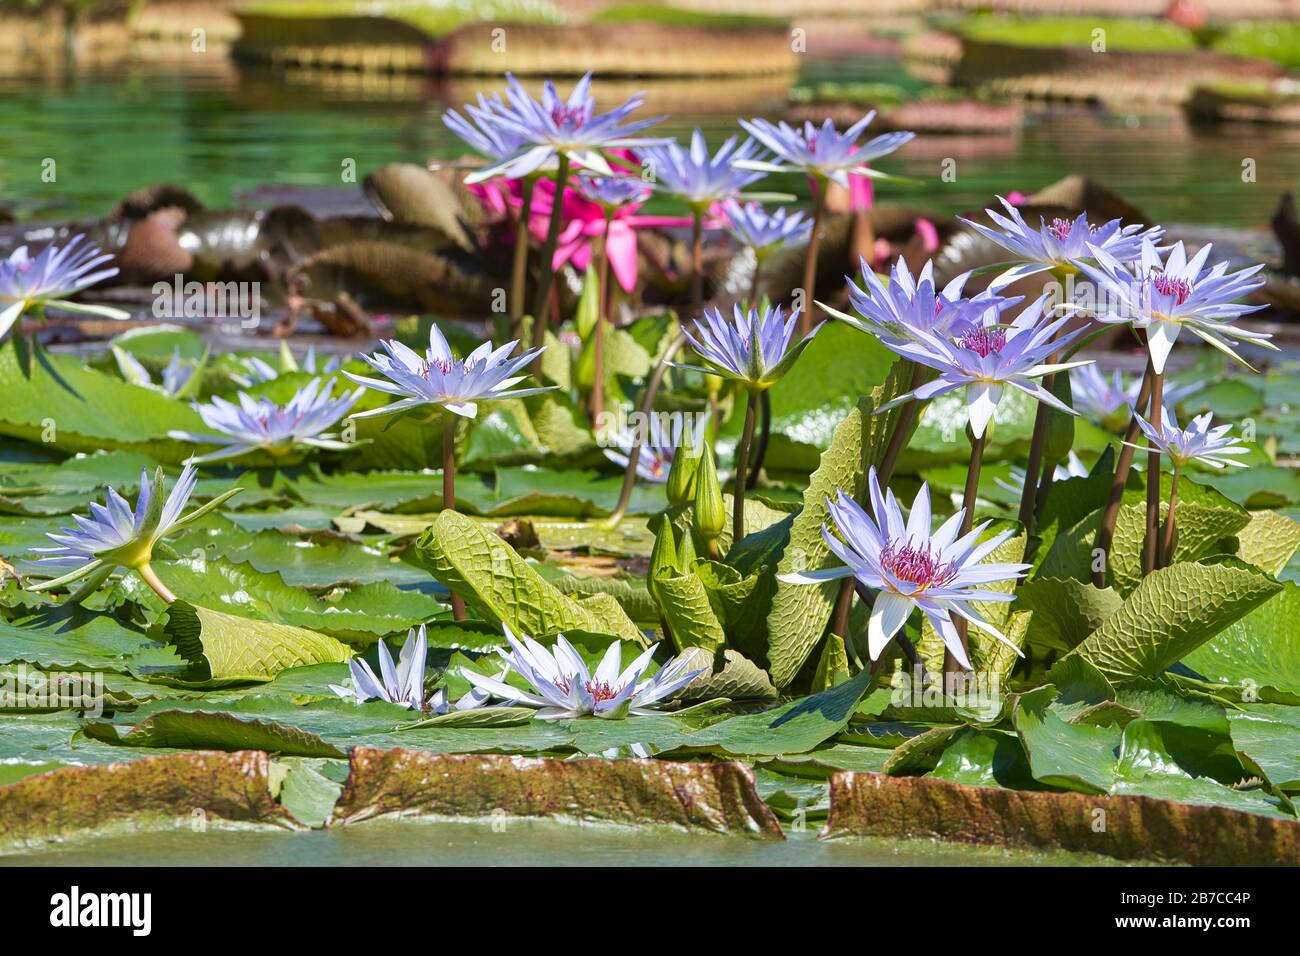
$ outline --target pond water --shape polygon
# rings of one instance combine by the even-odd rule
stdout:
[[[423,865],[738,866],[914,866],[1087,865],[1114,861],[1061,852],[1010,851],[999,848],[945,845],[924,841],[843,840],[819,842],[812,831],[794,834],[782,842],[654,829],[541,821],[512,820],[499,832],[482,822],[376,820],[343,828],[297,832],[211,830],[203,834],[186,831],[118,835],[73,842],[44,852],[0,857],[0,866],[190,865],[251,866]]]
[[[360,175],[382,163],[454,155],[462,151],[438,118],[447,105],[459,106],[479,87],[476,81],[441,82],[419,77],[362,78],[341,72],[290,77],[213,58],[203,69],[140,64],[100,71],[0,78],[0,202],[22,218],[104,214],[124,194],[147,183],[174,182],[187,186],[209,205],[229,205],[243,194],[266,185],[332,187],[356,195],[340,178],[342,161],[352,158]],[[950,212],[968,211],[986,202],[994,192],[1030,191],[1074,171],[1095,177],[1161,221],[1263,227],[1280,194],[1300,181],[1300,130],[1192,128],[1177,114],[1123,116],[1082,107],[1033,108],[1018,134],[981,137],[922,137],[887,162],[889,169],[926,180],[921,188],[881,190],[888,196]],[[780,115],[784,100],[783,82],[707,80],[604,84],[610,99],[644,87],[650,109],[673,114],[664,129],[680,135],[699,124],[714,142],[734,131],[736,115]],[[890,58],[859,56],[814,63],[804,80],[886,81],[921,86]],[[941,162],[956,159],[956,181],[940,181]],[[1242,182],[1244,159],[1254,159],[1257,182]],[[55,160],[56,181],[45,182],[41,173]],[[771,183],[775,187],[802,190],[802,183]]]

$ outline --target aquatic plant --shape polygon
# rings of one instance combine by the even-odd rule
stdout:
[[[155,550],[167,536],[196,522],[244,489],[230,489],[186,515],[182,515],[198,479],[195,464],[188,463],[166,497],[163,471],[159,467],[151,480],[146,468],[141,470],[137,500],[134,508],[112,487],[108,487],[105,504],[90,503],[90,517],[74,514],[75,527],[47,534],[56,546],[32,548],[34,553],[41,555],[37,562],[41,569],[68,572],[30,587],[32,591],[52,590],[85,579],[71,600],[79,601],[93,592],[118,568],[134,569],[164,601],[170,603],[176,598],[157,576],[150,565]]]
[[[105,267],[114,257],[78,234],[62,246],[51,243],[33,257],[25,244],[16,248],[6,259],[0,260],[0,339],[5,336],[23,314],[29,313],[43,319],[47,309],[66,312],[87,314],[116,319],[127,319],[130,313],[112,307],[73,301],[71,297],[120,273],[116,266]]]
[[[688,669],[692,663],[684,657],[676,657],[659,668],[651,677],[644,677],[657,646],[653,644],[624,669],[621,662],[622,641],[612,641],[593,672],[564,635],[557,635],[552,649],[548,649],[525,634],[516,635],[507,626],[503,629],[509,650],[497,649],[503,661],[534,689],[531,693],[464,667],[460,674],[477,688],[503,701],[538,708],[538,718],[548,720],[592,716],[604,719],[618,719],[633,715],[654,714],[656,706],[666,702],[704,671]]]
[[[219,450],[194,458],[198,462],[207,462],[236,457],[259,450],[278,457],[306,448],[342,451],[355,447],[350,443],[335,438],[326,432],[345,416],[360,397],[364,388],[334,398],[332,385],[322,386],[322,380],[317,377],[298,390],[287,403],[281,404],[265,397],[255,399],[243,392],[237,393],[237,402],[232,402],[215,395],[210,403],[195,406],[202,421],[217,434],[171,430],[168,436],[181,441],[222,446]]]

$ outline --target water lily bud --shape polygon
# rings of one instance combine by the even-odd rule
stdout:
[[[693,567],[697,557],[693,536],[689,533],[682,533],[678,541],[676,562],[679,570],[684,573]]]
[[[1049,416],[1043,455],[1045,462],[1055,464],[1065,460],[1073,445],[1075,430],[1075,417],[1053,409]],[[1069,373],[1056,374],[1051,392],[1068,407],[1073,407]]]
[[[705,443],[695,480],[694,517],[694,529],[706,540],[712,541],[720,536],[726,525],[727,517],[725,504],[717,474],[716,467],[711,446]]]
[[[679,547],[674,535],[673,526],[667,514],[660,517],[655,540],[650,556],[647,580],[651,587],[661,571],[666,570],[677,572],[683,567],[679,558]],[[689,539],[689,535],[681,536]]]
[[[694,500],[696,474],[700,463],[700,455],[694,443],[688,439],[683,441],[680,448],[675,453],[670,467],[666,485],[666,494],[669,505],[674,506],[688,503]]]

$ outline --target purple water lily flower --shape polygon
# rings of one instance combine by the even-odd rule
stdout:
[[[507,102],[490,102],[488,110],[479,112],[476,118],[494,128],[502,142],[513,140],[519,144],[514,151],[466,177],[465,183],[472,184],[499,176],[522,178],[552,164],[561,153],[580,166],[603,175],[614,175],[601,150],[623,148],[638,149],[668,141],[632,135],[660,121],[662,117],[631,121],[627,118],[644,103],[639,94],[604,114],[597,114],[595,101],[590,93],[591,73],[587,73],[578,82],[567,100],[560,97],[551,81],[546,81],[540,102],[529,95],[513,75],[507,74]]]
[[[974,323],[951,338],[931,332],[914,331],[914,339],[908,342],[884,340],[884,344],[900,355],[939,371],[939,377],[881,406],[880,413],[914,398],[925,401],[964,387],[973,436],[981,439],[1008,385],[1022,391],[1041,402],[1069,414],[1077,414],[1034,379],[1088,364],[1084,361],[1046,364],[1047,358],[1082,334],[1087,328],[1061,334],[1070,316],[1054,321],[1041,321],[1051,293],[1046,293],[1030,305],[1008,326],[1001,324],[999,309],[992,305]]]
[[[828,117],[820,127],[806,121],[801,129],[792,127],[783,121],[775,124],[760,118],[739,121],[742,128],[761,144],[774,153],[779,162],[775,163],[764,160],[743,159],[736,162],[743,168],[767,172],[802,172],[819,182],[833,181],[845,189],[850,189],[850,174],[879,179],[893,178],[866,164],[893,152],[914,138],[914,133],[901,131],[882,134],[859,146],[857,139],[875,118],[876,112],[872,111],[841,134]]]
[[[648,185],[637,177],[627,176],[593,176],[585,175],[577,178],[577,188],[583,196],[610,211],[631,203],[643,203],[649,196],[651,191]]]
[[[1078,268],[1097,284],[1100,296],[1095,318],[1103,323],[1130,324],[1146,332],[1152,366],[1157,374],[1163,374],[1169,354],[1183,327],[1242,364],[1250,367],[1229,344],[1231,339],[1244,341],[1277,351],[1269,334],[1241,329],[1228,323],[1265,307],[1239,304],[1236,300],[1262,286],[1265,280],[1257,275],[1264,266],[1258,265],[1229,274],[1227,261],[1205,268],[1212,246],[1208,243],[1189,259],[1182,241],[1173,245],[1164,259],[1149,238],[1142,241],[1138,261],[1121,261],[1099,246],[1088,244],[1097,265],[1081,262]]]
[[[157,469],[151,482],[146,468],[141,471],[138,496],[134,508],[112,486],[108,489],[104,505],[89,503],[90,516],[72,515],[76,527],[47,534],[57,547],[32,548],[33,552],[42,555],[36,562],[39,567],[69,573],[28,588],[34,591],[56,588],[88,576],[93,576],[81,593],[90,593],[117,567],[146,569],[151,561],[155,547],[168,535],[195,522],[243,489],[231,489],[188,514],[181,516],[198,480],[195,465],[188,462],[172,489],[166,496],[162,468]]]
[[[260,449],[276,456],[284,455],[296,447],[305,446],[331,450],[347,450],[355,446],[324,433],[347,414],[363,392],[362,388],[336,398],[332,397],[333,384],[322,387],[318,377],[296,392],[292,399],[282,406],[267,398],[253,399],[242,391],[237,394],[237,404],[216,396],[207,405],[197,405],[196,409],[206,425],[220,434],[195,433],[176,430],[170,431],[168,436],[182,441],[222,445],[222,449],[194,459],[201,462],[230,458]]]
[[[509,115],[509,111],[497,93],[489,97],[479,93],[477,106],[466,103],[464,110],[466,116],[462,116],[454,109],[447,110],[442,117],[443,123],[459,138],[478,153],[492,160],[500,162],[513,154],[526,144],[526,139],[513,129],[500,126],[495,120],[500,116]]]
[[[822,532],[828,547],[846,566],[780,575],[782,581],[797,584],[818,584],[850,576],[876,592],[867,630],[870,659],[877,660],[891,639],[899,632],[914,609],[920,608],[955,659],[966,669],[972,667],[953,621],[954,614],[1024,654],[975,609],[970,602],[1013,601],[1014,595],[977,587],[1023,577],[1030,564],[981,563],[1014,533],[1011,529],[980,543],[987,521],[958,539],[965,512],[961,509],[932,533],[929,485],[923,483],[905,523],[892,491],[881,492],[874,467],[869,470],[868,482],[875,520],[850,496],[841,493],[826,502],[836,533],[824,524]]]
[[[1118,218],[1099,225],[1090,224],[1086,211],[1074,219],[1055,218],[1049,223],[1040,216],[1040,227],[1034,228],[1026,223],[1016,206],[1003,197],[997,197],[1008,213],[1009,218],[989,208],[984,211],[1001,229],[996,229],[959,217],[960,221],[1013,254],[1023,264],[1016,267],[1007,278],[1007,282],[1057,268],[1075,269],[1080,260],[1092,261],[1095,255],[1091,247],[1101,248],[1121,262],[1139,257],[1143,241],[1159,242],[1164,234],[1163,228],[1123,224]]]
[[[682,199],[695,208],[706,209],[711,205],[738,197],[745,188],[765,176],[766,172],[747,169],[739,164],[746,160],[761,158],[757,145],[749,138],[737,146],[738,136],[729,137],[711,157],[702,132],[698,127],[692,135],[690,146],[686,148],[674,141],[643,150],[640,155],[642,161],[652,173],[655,189]]]
[[[1107,428],[1122,428],[1127,424],[1141,390],[1142,375],[1128,377],[1117,368],[1108,379],[1095,364],[1071,371],[1072,400],[1076,410],[1093,418]],[[1166,383],[1163,390],[1164,400],[1172,406],[1200,390],[1200,384],[1192,383],[1181,385]]]
[[[852,281],[848,281],[849,298],[857,315],[846,314],[821,303],[816,303],[829,315],[878,338],[887,345],[913,343],[924,333],[950,339],[975,329],[976,325],[1023,301],[1023,297],[1003,297],[995,293],[1002,287],[998,282],[976,296],[968,298],[962,294],[971,273],[967,272],[955,277],[941,290],[937,289],[933,276],[933,262],[928,260],[915,280],[902,256],[894,262],[887,286],[865,260],[861,260],[861,273],[865,290]]]
[[[114,258],[93,243],[81,244],[84,237],[77,234],[64,246],[50,244],[32,258],[25,245],[14,250],[7,259],[0,260],[0,337],[4,336],[24,313],[31,310],[42,316],[46,308],[118,319],[129,319],[129,313],[109,307],[69,301],[69,297],[118,274],[117,267],[99,268]]]
[[[1063,464],[1056,465],[1053,474],[1053,481],[1060,482],[1076,477],[1087,477],[1090,473],[1088,468],[1073,450],[1069,450],[1067,454],[1067,461]],[[1023,493],[1027,474],[1025,469],[1013,466],[1009,470],[1008,478],[995,478],[995,483],[1006,491],[1019,495]]]
[[[1240,437],[1228,435],[1233,426],[1226,424],[1211,428],[1214,412],[1207,412],[1194,418],[1186,429],[1182,429],[1170,408],[1164,408],[1159,429],[1139,415],[1134,415],[1145,437],[1168,457],[1177,471],[1193,460],[1220,470],[1226,466],[1247,467],[1244,463],[1227,456],[1248,454],[1250,449],[1242,444]]]
[[[493,696],[511,703],[538,708],[539,719],[560,719],[590,716],[607,719],[655,714],[654,706],[666,701],[701,674],[704,670],[687,670],[691,659],[679,656],[665,664],[650,678],[643,680],[657,645],[651,646],[626,668],[621,668],[622,641],[615,641],[610,645],[593,674],[581,656],[563,635],[557,635],[553,651],[526,635],[515,636],[507,624],[502,627],[511,650],[497,649],[505,662],[525,679],[536,692],[530,693],[463,667],[461,673],[471,684]]]
[[[683,327],[682,334],[708,365],[704,367],[670,362],[673,367],[692,370],[729,379],[759,390],[769,388],[783,377],[816,334],[816,329],[792,345],[799,311],[795,309],[787,320],[781,308],[743,309],[737,303],[733,309],[733,317],[730,321],[717,309],[706,309],[703,318],[695,323],[694,332]]]
[[[647,420],[647,435],[641,436],[639,429],[624,426],[602,436],[603,440],[613,443],[614,447],[604,449],[605,457],[622,468],[626,468],[633,448],[639,445],[641,450],[637,460],[637,475],[643,479],[657,484],[667,482],[676,450],[682,444],[684,428],[681,418],[674,418],[669,430],[665,430],[658,415],[652,414]]]
[[[124,380],[141,386],[158,390],[171,397],[178,397],[191,393],[200,380],[198,374],[206,360],[206,356],[196,364],[187,363],[182,359],[179,347],[175,348],[171,357],[162,371],[160,383],[155,384],[149,372],[135,356],[118,346],[112,345],[111,351]]]
[[[773,252],[787,244],[796,245],[806,243],[811,235],[812,223],[802,212],[796,211],[788,214],[785,208],[779,208],[769,213],[757,201],[743,204],[730,200],[723,206],[729,224],[727,229],[740,245],[752,249],[760,262]]]
[[[427,634],[425,625],[421,624],[418,629],[410,628],[396,665],[383,639],[378,642],[380,674],[376,675],[368,663],[358,655],[349,660],[350,681],[345,685],[328,685],[341,698],[359,703],[377,699],[432,715],[446,714],[453,708],[458,711],[481,707],[488,699],[488,694],[474,689],[450,707],[445,689],[440,688],[426,697],[424,683],[427,654]]]
[[[354,414],[355,419],[403,412],[424,405],[435,405],[468,419],[477,415],[477,402],[502,398],[517,398],[553,390],[556,386],[517,389],[512,388],[528,376],[515,374],[526,368],[543,349],[528,351],[515,358],[508,358],[519,342],[513,341],[495,349],[491,342],[485,342],[463,360],[455,359],[445,338],[436,325],[430,327],[430,346],[423,357],[397,340],[385,340],[380,343],[386,354],[362,355],[361,359],[387,379],[383,380],[343,372],[350,380],[371,389],[402,397],[399,401],[380,408]]]

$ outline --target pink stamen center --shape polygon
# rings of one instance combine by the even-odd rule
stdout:
[[[975,330],[959,339],[958,343],[961,347],[975,352],[982,357],[986,357],[991,354],[1000,352],[1006,344],[1006,331],[999,327],[983,327]]]
[[[932,552],[929,544],[919,547],[909,541],[905,543],[891,542],[881,553],[881,565],[895,577],[923,588],[946,585],[956,576],[956,569],[953,563],[942,563],[940,553]]]
[[[614,687],[607,682],[598,682],[593,680],[585,684],[585,688],[593,697],[598,702],[610,700],[614,698],[618,695],[620,689]]]
[[[1054,218],[1049,226],[1049,231],[1058,241],[1062,241],[1070,235],[1072,224],[1070,220],[1059,218]]]
[[[1183,305],[1191,295],[1191,284],[1183,279],[1178,279],[1162,273],[1155,273],[1151,279],[1152,284],[1158,293],[1173,298],[1177,305]]]
[[[580,128],[586,124],[589,118],[589,111],[583,106],[571,107],[562,103],[557,103],[551,109],[551,118],[557,127],[574,129]]]
[[[598,702],[610,700],[616,697],[621,689],[606,682],[591,680],[584,683],[585,690]],[[569,694],[572,686],[573,675],[558,678],[555,682],[555,686],[565,695]]]

